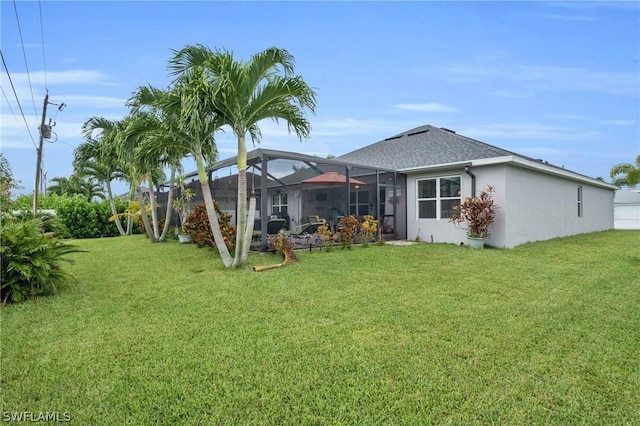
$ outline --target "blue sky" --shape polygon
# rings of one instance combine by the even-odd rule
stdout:
[[[47,179],[72,174],[73,148],[82,142],[80,126],[93,115],[117,120],[128,114],[123,102],[141,85],[150,84],[164,89],[171,82],[166,67],[173,51],[194,43],[231,50],[239,60],[271,46],[287,49],[296,59],[296,72],[317,90],[317,111],[311,118],[311,138],[302,142],[287,134],[286,126],[266,121],[262,127],[264,148],[294,151],[321,156],[340,155],[425,123],[448,128],[468,137],[549,162],[592,177],[608,177],[611,166],[621,162],[633,162],[640,151],[640,7],[638,2],[270,2],[16,1],[1,0],[1,47],[6,66],[2,64],[1,148],[26,192],[32,192],[36,165],[36,149],[44,95],[48,89],[51,103],[67,105],[63,112],[49,104],[47,121],[55,122],[53,139],[44,145],[44,169]],[[235,155],[235,141],[229,132],[217,136],[220,159]]]

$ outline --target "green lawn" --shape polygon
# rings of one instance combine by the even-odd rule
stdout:
[[[173,242],[152,245],[141,236],[76,241],[87,252],[73,255],[78,261],[68,269],[78,279],[53,297],[1,309],[1,412],[67,412],[74,424],[187,424],[337,424],[354,425],[479,424],[640,425],[640,231],[610,231],[520,246],[512,250],[474,250],[442,244],[355,247],[351,250],[300,252],[298,264],[261,272],[251,270],[225,271],[213,251]],[[279,262],[280,256],[255,254],[250,257],[250,266]]]

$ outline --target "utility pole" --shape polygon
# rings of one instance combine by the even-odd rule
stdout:
[[[47,92],[44,99],[42,116],[40,128],[39,127],[40,132],[39,145],[37,152],[37,160],[35,182],[34,188],[33,207],[33,214],[36,215],[38,210],[38,197],[40,184],[43,144],[45,133],[45,124],[46,114],[49,96],[48,92]]]

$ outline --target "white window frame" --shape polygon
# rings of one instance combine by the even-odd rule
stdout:
[[[276,193],[272,194],[272,204],[271,209],[272,213],[276,211],[277,208],[277,212],[282,212],[283,206],[285,209],[285,211],[288,215],[288,194],[284,192],[280,192],[282,193]],[[283,196],[287,199],[285,203],[282,202]]]
[[[457,200],[459,205],[462,201],[462,197],[460,193],[455,197],[440,197],[440,185],[441,179],[447,179],[458,178],[462,186],[462,179],[461,175],[452,175],[450,176],[444,176],[416,179],[416,218],[419,220],[448,220],[448,218],[442,218],[442,201],[449,200]],[[420,182],[425,181],[436,180],[436,198],[419,198],[419,190]],[[420,218],[420,201],[436,201],[436,218]]]

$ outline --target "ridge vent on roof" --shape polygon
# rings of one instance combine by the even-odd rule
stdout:
[[[395,136],[384,139],[385,141],[397,139],[401,138],[404,135],[398,135],[396,136]]]
[[[452,130],[447,128],[441,127],[442,128],[439,128],[443,130],[451,133],[456,134],[456,132]]]
[[[426,130],[415,131],[417,132],[408,133],[407,136],[411,136],[420,134],[425,133],[429,131],[429,129],[424,129]]]

